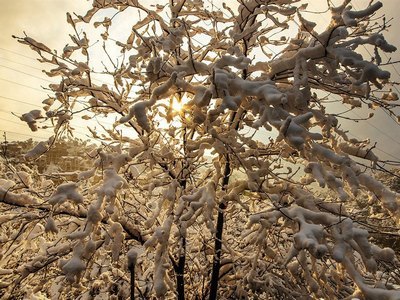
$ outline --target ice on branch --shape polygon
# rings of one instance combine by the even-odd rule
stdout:
[[[325,171],[321,164],[317,162],[310,162],[306,167],[304,170],[307,174],[308,173],[312,174],[313,178],[318,182],[320,187],[325,187],[325,183],[326,183],[325,179],[326,173],[325,175]]]
[[[207,226],[211,233],[215,232],[213,221],[214,219],[213,214],[213,210],[216,204],[215,199],[215,185],[212,181],[205,186],[200,189],[194,193],[190,195],[185,195],[181,197],[183,201],[188,203],[187,211],[180,216],[180,220],[184,222],[192,223],[195,221],[191,218],[197,218],[201,212],[207,225]]]
[[[375,289],[366,284],[360,272],[355,268],[353,250],[358,252],[366,268],[369,272],[376,273],[377,262],[374,258],[380,256],[393,262],[395,258],[390,250],[384,250],[376,247],[368,241],[368,231],[359,228],[348,217],[341,220],[337,217],[324,212],[313,211],[300,207],[294,206],[288,209],[284,208],[279,212],[274,210],[261,214],[254,215],[250,220],[249,227],[259,224],[266,229],[279,220],[279,214],[284,218],[289,218],[298,223],[298,230],[293,237],[294,243],[293,247],[284,260],[287,265],[295,256],[300,257],[304,257],[304,250],[306,250],[313,256],[317,258],[328,254],[329,253],[335,261],[339,263],[347,270],[351,270],[350,275],[353,278],[360,289],[364,289],[369,293],[382,296],[387,295],[398,296],[399,292]],[[304,272],[310,272],[306,263],[303,264]],[[329,243],[328,240],[332,240],[333,244]],[[395,298],[386,298],[389,299],[397,299]]]
[[[46,222],[45,228],[45,232],[49,232],[58,233],[58,229],[54,220],[52,217],[49,217]]]
[[[376,164],[379,159],[373,152],[372,149],[365,149],[361,147],[363,146],[358,146],[345,142],[347,143],[340,143],[339,146],[340,150],[350,155],[363,158],[372,161],[374,166],[376,166]]]
[[[112,260],[114,261],[118,261],[120,253],[121,252],[125,235],[123,232],[123,228],[121,224],[117,222],[112,222],[112,224],[110,230],[110,234],[113,239],[113,241],[111,249]]]
[[[368,190],[375,194],[382,203],[383,207],[384,207],[396,215],[398,213],[400,202],[400,196],[396,193],[392,191],[377,180],[367,174],[363,173],[357,176],[358,179],[361,185],[365,186]]]
[[[32,38],[30,37],[26,37],[18,40],[20,43],[28,45],[31,49],[39,53],[40,55],[41,51],[47,52],[51,53],[51,49],[46,46],[45,44],[38,42]]]
[[[99,190],[99,195],[102,195],[110,197],[115,197],[118,190],[126,186],[127,186],[127,182],[113,169],[106,169],[104,172],[104,182],[100,189]]]

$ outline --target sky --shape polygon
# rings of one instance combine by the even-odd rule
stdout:
[[[12,0],[0,0],[1,7],[0,16],[0,127],[1,140],[5,131],[9,140],[34,138],[40,140],[47,139],[53,132],[49,129],[35,133],[31,132],[26,124],[19,120],[18,116],[33,109],[40,109],[42,101],[47,98],[47,92],[41,89],[56,80],[46,77],[42,71],[43,67],[36,59],[35,53],[11,37],[13,35],[23,37],[24,33],[44,43],[52,49],[62,50],[68,39],[71,28],[66,22],[66,12],[75,12],[83,15],[90,6],[90,2],[83,0]],[[370,138],[372,142],[377,142],[376,154],[383,159],[394,160],[400,160],[400,127],[381,110],[374,110],[375,116],[367,121],[353,122],[342,121],[354,137],[361,139]],[[397,15],[399,0],[385,0],[381,12],[386,14],[386,19],[394,18],[390,31],[385,33],[386,39],[400,49],[399,31],[400,27],[400,19]],[[400,63],[393,67],[387,67],[394,79],[400,83]],[[357,9],[365,8],[370,0],[352,0],[353,5]],[[84,124],[76,125],[77,137],[86,138]],[[309,1],[313,3],[307,9],[317,11],[325,1]],[[367,110],[360,110],[348,115],[356,118],[368,115]],[[317,14],[309,14],[308,17],[313,18],[320,24],[325,23],[324,17]],[[222,7],[222,0],[204,0],[218,7]],[[392,60],[400,60],[400,50],[392,56]],[[235,6],[233,0],[228,0],[224,2],[231,6]],[[341,1],[334,1],[335,5]],[[344,107],[337,107],[338,111]]]

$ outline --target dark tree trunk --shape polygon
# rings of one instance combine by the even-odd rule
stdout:
[[[130,299],[133,300],[135,299],[135,270],[134,265],[129,268],[130,276]]]

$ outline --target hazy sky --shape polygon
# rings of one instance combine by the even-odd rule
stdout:
[[[61,51],[63,47],[69,40],[70,27],[66,24],[66,11],[83,14],[90,5],[91,1],[79,0],[0,0],[1,7],[0,14],[0,104],[0,133],[7,131],[8,139],[24,139],[34,136],[43,139],[51,135],[51,130],[39,132],[35,134],[15,116],[11,112],[19,115],[32,109],[40,109],[42,100],[48,97],[40,86],[47,86],[52,80],[42,73],[43,66],[35,60],[35,53],[12,39],[11,35],[23,36],[24,31],[30,36],[44,43],[51,48]],[[352,125],[352,134],[361,139],[370,137],[372,141],[378,142],[376,154],[385,159],[400,159],[400,127],[390,119],[381,111],[377,110],[375,117],[367,122],[361,122]],[[400,2],[396,0],[383,0],[384,7],[382,11],[386,14],[386,19],[395,18],[390,32],[384,34],[389,42],[400,48],[399,30],[400,26],[400,21],[397,16]],[[394,68],[388,68],[395,80],[400,82],[400,63]],[[370,0],[354,0],[354,5],[356,9],[365,8]],[[318,10],[320,5],[327,1],[313,0],[308,10]],[[78,137],[83,138],[83,129],[78,129]],[[215,5],[221,6],[222,0],[218,1],[214,0]],[[358,111],[359,116],[365,116],[366,112]],[[399,60],[400,55],[396,54],[392,59]],[[228,5],[237,1],[225,0]],[[318,15],[313,15],[318,19]]]

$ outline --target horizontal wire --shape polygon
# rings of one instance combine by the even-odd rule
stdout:
[[[56,84],[56,82],[49,80],[45,78],[42,78],[38,76],[28,73],[22,71],[6,66],[0,64],[0,67],[8,69],[13,71],[16,72],[32,77],[40,80],[46,81],[51,83]]]
[[[385,132],[383,131],[378,127],[373,124],[367,120],[364,120],[367,124],[375,129],[379,132],[387,137],[392,141],[397,144],[400,145],[400,142],[399,142]],[[362,117],[357,113],[353,110],[351,110],[352,113],[361,119]]]
[[[16,85],[21,86],[34,90],[44,93],[48,93],[47,91],[38,89],[34,87],[33,87],[23,84],[17,82],[2,78],[0,78],[0,80],[8,82]]]
[[[26,67],[41,71],[42,71],[42,69],[37,67],[36,67],[26,64],[14,61],[4,57],[0,57],[0,59],[16,64]]]
[[[33,106],[40,108],[42,108],[42,106],[31,103],[24,101],[13,98],[0,95],[0,98],[6,99],[11,101],[25,104]]]
[[[25,136],[33,138],[38,138],[47,139],[51,136],[48,137],[38,136],[30,134],[25,134],[13,131],[7,130],[0,130],[2,132],[6,133],[10,133],[22,136]]]
[[[37,58],[33,58],[23,54],[17,52],[9,49],[7,49],[0,47],[0,50],[15,54],[16,55],[27,58],[33,60],[37,61],[38,60]]]

